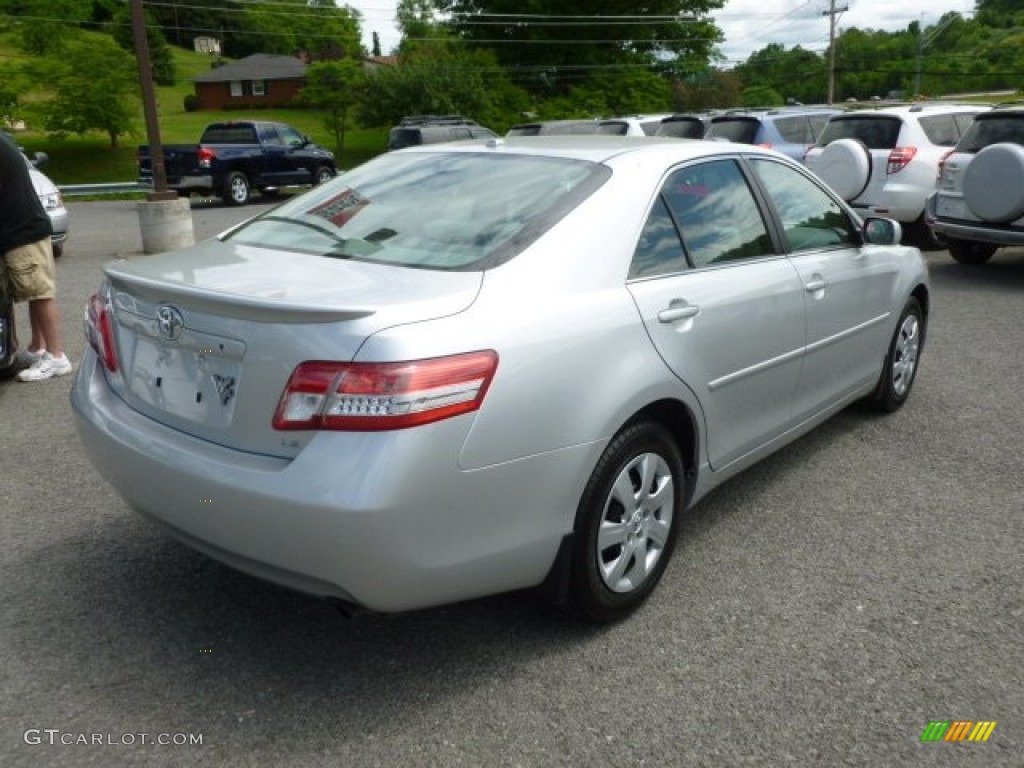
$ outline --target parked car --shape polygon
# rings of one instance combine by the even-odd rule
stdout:
[[[936,191],[928,198],[927,219],[934,231],[943,238],[951,256],[962,264],[980,264],[988,261],[1000,246],[1024,246],[1024,107],[1013,106],[979,114],[950,153],[941,161]]]
[[[209,124],[204,130],[197,145],[163,145],[163,154],[168,187],[186,197],[192,193],[220,195],[229,205],[245,205],[250,201],[253,188],[265,195],[275,195],[282,187],[315,185],[325,182],[337,174],[334,153],[317,145],[295,128],[287,124],[267,121],[241,120]],[[149,146],[143,145],[138,148],[138,164],[141,183],[153,183],[152,168]]]
[[[601,122],[596,119],[566,119],[562,120],[538,121],[515,125],[506,133],[506,137],[525,136],[575,135],[592,135],[597,133]]]
[[[243,571],[301,590],[378,611],[408,610],[538,585],[595,621],[613,621],[637,607],[654,588],[668,564],[684,512],[718,485],[860,398],[890,412],[906,402],[918,367],[930,304],[928,276],[918,249],[897,246],[899,225],[881,218],[861,220],[806,168],[770,150],[725,143],[558,136],[438,145],[387,153],[218,237],[177,252],[111,262],[86,311],[89,343],[70,396],[85,452],[128,504],[191,546]]]
[[[422,115],[403,118],[399,125],[390,129],[387,147],[388,151],[402,149],[406,147],[482,138],[496,138],[497,134],[473,121],[457,115]]]
[[[48,162],[48,156],[43,152],[36,152],[31,159],[26,156],[31,179],[37,195],[44,209],[50,218],[52,231],[51,240],[54,258],[59,258],[62,254],[69,234],[69,216],[59,189],[40,169]]]
[[[694,114],[678,113],[664,118],[660,123],[654,135],[664,137],[699,139],[704,138],[711,121],[712,114]]]
[[[848,112],[830,118],[816,145],[806,154],[805,163],[862,214],[887,216],[902,223],[910,241],[927,248],[940,246],[924,220],[925,199],[934,189],[940,159],[953,147],[975,117],[987,107],[977,105],[920,103]]]
[[[732,110],[713,116],[706,133],[706,138],[756,145],[777,150],[800,162],[814,144],[829,118],[833,115],[841,113],[842,109],[827,107],[809,107],[801,106],[768,109]]]

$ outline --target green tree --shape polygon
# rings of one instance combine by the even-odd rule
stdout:
[[[176,84],[176,74],[173,56],[162,29],[157,23],[149,11],[145,9],[144,14],[147,38],[153,79],[157,84],[167,86]],[[135,54],[135,47],[130,6],[125,6],[117,11],[112,20],[113,38],[122,48]]]
[[[335,150],[340,157],[344,153],[345,133],[352,112],[360,100],[362,86],[365,79],[365,73],[360,62],[350,59],[313,62],[306,71],[306,83],[302,92],[303,103],[324,110],[324,125],[333,134],[335,141]]]
[[[49,82],[55,83],[54,97],[43,105],[44,125],[49,132],[59,135],[70,133],[83,134],[93,131],[103,131],[109,138],[112,147],[116,147],[121,136],[132,132],[134,118],[138,113],[138,72],[135,59],[109,38],[99,38],[88,41],[69,41],[65,47],[65,55],[42,62],[40,68],[49,74]]]
[[[374,127],[393,125],[407,114],[450,114],[459,113],[475,118],[492,110],[490,73],[486,82],[483,73],[494,66],[493,76],[500,79],[500,70],[486,54],[451,52],[441,48],[419,52],[402,58],[399,66],[383,66],[367,73],[366,84],[366,98],[362,99],[360,119],[365,126]]]
[[[89,19],[92,9],[90,4],[81,0],[4,0],[0,6],[0,11],[17,23],[19,44],[25,52],[39,56],[59,52],[66,42],[77,35],[76,25]]]
[[[359,58],[365,53],[361,43],[360,17],[356,11],[335,5],[332,0],[276,0],[271,4],[248,4],[245,19],[246,34],[250,37],[249,44],[259,40],[260,52],[288,55],[304,49],[315,59]]]
[[[608,68],[631,66],[660,66],[671,71],[677,65],[683,72],[707,61],[722,34],[706,13],[723,6],[724,0],[434,0],[428,6],[441,14],[445,25],[462,41],[474,47],[493,49],[500,63],[519,81],[535,92],[566,91],[581,84],[581,76],[588,77]],[[412,0],[413,5],[427,8],[429,3]],[[543,73],[532,80],[518,76]]]

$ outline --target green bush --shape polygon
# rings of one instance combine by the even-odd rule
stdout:
[[[199,102],[198,97],[193,93],[184,95],[183,105],[185,112],[196,112],[199,108]]]

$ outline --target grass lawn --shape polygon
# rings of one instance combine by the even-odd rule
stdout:
[[[58,185],[132,181],[137,177],[136,160],[136,145],[148,143],[143,111],[140,102],[136,123],[131,134],[120,138],[118,147],[111,147],[108,137],[101,132],[57,138],[31,128],[16,133],[16,138],[29,152],[44,151],[51,157],[44,170]],[[229,120],[258,119],[275,120],[291,124],[319,144],[335,150],[333,136],[324,125],[319,111],[298,109],[211,112],[185,112],[184,97],[194,92],[190,78],[210,70],[210,56],[172,46],[177,78],[174,86],[157,86],[157,107],[161,141],[166,144],[196,143],[207,123]],[[350,168],[382,152],[386,141],[387,129],[355,129],[346,131],[345,150],[338,158],[339,168]],[[19,56],[7,35],[0,35],[0,50],[12,57]]]

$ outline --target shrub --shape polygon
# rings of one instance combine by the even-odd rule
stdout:
[[[193,93],[185,95],[183,103],[184,109],[187,112],[196,112],[199,108],[199,101],[197,95]]]

